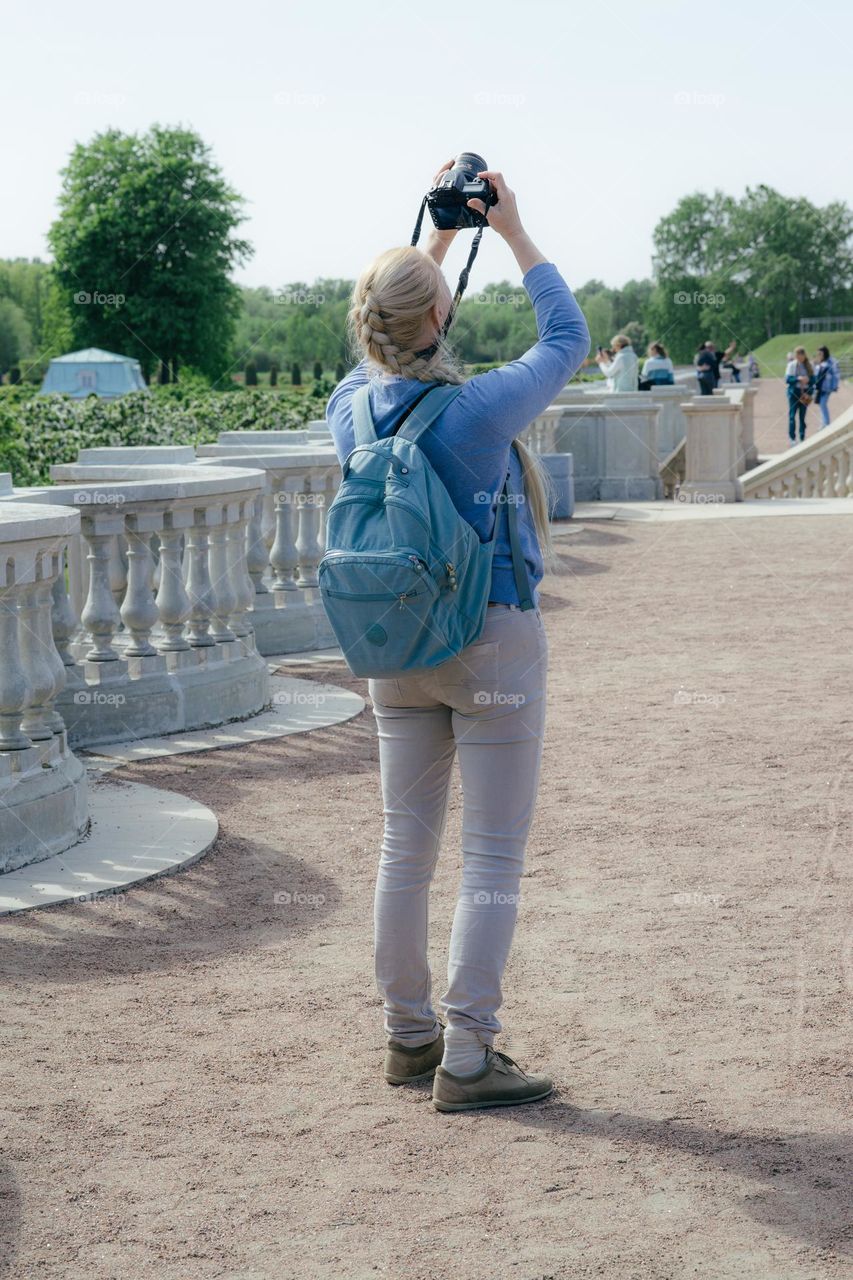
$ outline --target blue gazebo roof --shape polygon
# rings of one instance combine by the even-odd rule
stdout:
[[[58,393],[81,399],[93,394],[101,398],[111,399],[134,391],[147,389],[138,359],[96,348],[88,348],[58,357],[51,360],[40,390],[41,394]]]

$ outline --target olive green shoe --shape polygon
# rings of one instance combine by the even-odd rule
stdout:
[[[436,1039],[424,1045],[409,1047],[393,1040],[388,1040],[384,1068],[384,1074],[387,1082],[394,1085],[406,1084],[431,1079],[443,1056],[444,1050],[443,1026]]]
[[[542,1099],[553,1091],[553,1081],[546,1075],[532,1075],[525,1072],[506,1054],[487,1047],[485,1066],[472,1076],[455,1076],[439,1066],[435,1074],[433,1090],[433,1103],[438,1110],[448,1112],[502,1106],[520,1105]]]

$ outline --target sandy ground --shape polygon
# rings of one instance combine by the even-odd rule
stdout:
[[[180,791],[215,807],[223,827],[217,846],[196,867],[107,901],[45,910],[0,922],[5,1032],[4,1277],[101,1280],[276,1280],[280,1277],[561,1280],[571,1277],[821,1280],[849,1275],[853,1259],[850,1022],[853,964],[851,833],[853,519],[807,517],[747,522],[591,524],[573,529],[543,596],[552,657],[546,757],[516,939],[507,975],[502,1047],[528,1065],[555,1073],[558,1096],[530,1107],[446,1117],[433,1110],[426,1086],[392,1090],[380,1078],[383,1042],[371,957],[372,886],[380,834],[376,739],[370,710],[343,727],[249,747],[143,764],[116,774]],[[433,963],[439,985],[458,875],[459,793],[456,789],[433,905]]]

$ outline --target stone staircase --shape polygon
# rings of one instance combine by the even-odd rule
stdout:
[[[787,451],[746,472],[741,478],[744,498],[776,498],[853,497],[853,406],[842,413],[837,420]]]

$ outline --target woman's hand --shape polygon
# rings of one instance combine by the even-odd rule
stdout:
[[[507,185],[502,173],[495,171],[482,171],[477,176],[490,181],[498,202],[487,209],[483,201],[471,198],[467,203],[470,208],[487,217],[488,225],[504,238],[508,240],[523,234],[524,230],[518,212],[515,194]]]

